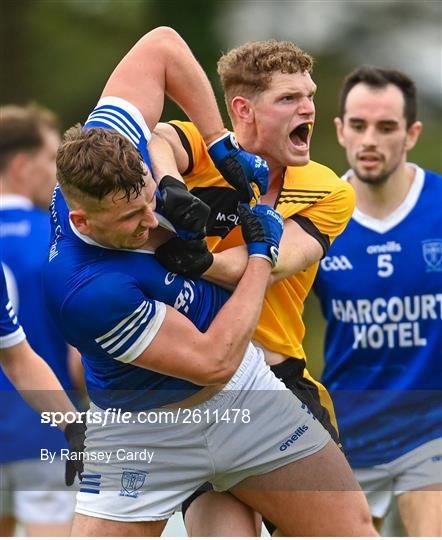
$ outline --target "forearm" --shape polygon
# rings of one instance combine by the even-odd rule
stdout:
[[[214,253],[214,260],[211,266],[203,275],[204,279],[217,284],[229,290],[233,290],[237,285],[243,276],[248,264],[248,254],[246,246],[238,246],[218,253]]]
[[[270,272],[270,263],[263,259],[251,259],[243,278],[235,292],[222,307],[205,332],[201,332],[183,315],[171,307],[167,308],[166,317],[156,337],[145,350],[132,364],[171,376],[187,380],[202,386],[227,383],[240,364],[256,326],[261,311],[264,291]]]
[[[235,370],[239,365],[257,326],[261,312],[265,292],[271,268],[269,262],[263,259],[254,257],[249,259],[247,267],[232,296],[219,312],[206,333],[206,337],[209,343],[216,344],[216,352],[221,371],[225,368],[231,375],[231,369]]]
[[[26,341],[24,341],[15,346],[1,351],[1,365],[6,375],[22,396],[33,409],[39,412],[47,411],[52,412],[60,412],[64,413],[77,410],[69,398],[52,370],[44,360],[34,352]],[[64,430],[65,425],[63,422],[59,427]]]
[[[154,133],[153,132],[152,138],[149,144],[153,175],[157,183],[165,176],[169,175],[184,182],[178,170],[173,150],[166,140]]]
[[[169,58],[166,71],[166,94],[178,104],[197,127],[207,145],[228,131],[224,125],[212,87],[206,74],[185,42],[179,36],[174,41],[174,47],[169,52]]]
[[[285,225],[284,232],[279,247],[279,254],[277,263],[271,273],[269,284],[277,282],[303,271],[320,260],[323,253],[322,248],[318,241],[306,232],[297,224],[289,219]],[[247,246],[239,246],[214,254],[214,261],[212,265],[204,274],[204,278],[232,290],[239,281],[244,272],[247,265]]]
[[[160,27],[148,33],[138,41],[115,69],[105,87],[102,96],[117,96],[132,102],[142,113],[151,131],[159,121],[163,108],[165,93],[177,103],[195,124],[208,144],[226,132],[209,80],[184,40],[172,28]]]

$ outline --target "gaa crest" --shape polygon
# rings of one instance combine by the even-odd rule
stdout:
[[[430,240],[426,240],[422,242],[423,257],[425,262],[427,266],[427,272],[442,271],[442,239],[432,239]]]
[[[147,474],[147,473],[142,472],[134,470],[126,470],[122,473],[121,480],[121,484],[122,488],[120,492],[120,496],[124,496],[133,498],[137,498],[139,494],[138,490],[139,490],[143,487]]]

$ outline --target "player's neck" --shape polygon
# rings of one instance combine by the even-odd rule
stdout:
[[[349,180],[356,193],[356,207],[364,214],[377,219],[384,219],[387,217],[402,204],[409,192],[415,177],[415,169],[404,163],[382,184],[371,184],[360,181],[354,174]]]
[[[2,196],[11,195],[20,196],[25,198],[31,200],[31,195],[26,188],[23,181],[21,185],[16,182],[11,182],[7,175],[1,175],[0,180],[0,188]]]
[[[267,204],[271,206],[274,206],[280,192],[284,177],[285,167],[270,167],[269,180],[269,187],[266,195],[262,196],[260,202],[263,204]]]

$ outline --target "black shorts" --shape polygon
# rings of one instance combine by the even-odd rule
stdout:
[[[318,387],[310,380],[304,377],[304,370],[306,366],[305,360],[301,359],[288,358],[284,362],[269,367],[273,372],[298,399],[307,405],[312,413],[329,433],[334,441],[340,446],[339,436],[337,431],[331,421],[330,414],[326,407],[321,404]],[[200,495],[208,491],[214,490],[208,481],[182,503],[182,512],[184,517],[187,510],[192,502]],[[276,528],[264,518],[264,522],[271,535]]]

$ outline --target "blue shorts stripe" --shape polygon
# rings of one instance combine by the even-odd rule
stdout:
[[[99,494],[100,492],[100,490],[93,489],[89,488],[80,488],[80,492],[95,494]]]

